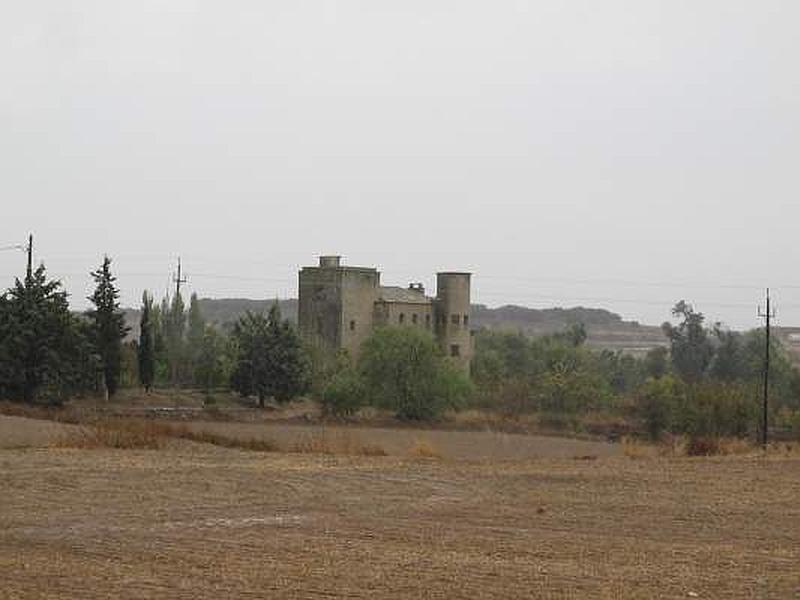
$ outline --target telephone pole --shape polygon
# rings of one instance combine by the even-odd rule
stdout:
[[[768,409],[769,389],[770,367],[770,351],[771,323],[772,319],[776,317],[776,312],[771,306],[770,290],[767,287],[766,294],[766,311],[763,313],[759,305],[758,316],[766,320],[766,341],[763,388],[763,404],[762,427],[762,446],[766,450],[768,442]]]
[[[182,278],[182,269],[181,260],[179,256],[177,267],[177,275],[174,279],[174,283],[176,283],[176,297],[180,295],[180,289],[182,284],[188,282],[187,278]]]
[[[27,248],[27,276],[26,281],[29,282],[31,281],[33,272],[33,235],[30,233]]]

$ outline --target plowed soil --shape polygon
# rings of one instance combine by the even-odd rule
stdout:
[[[800,458],[733,457],[710,459],[547,459],[489,463],[385,457],[376,458],[245,452],[188,443],[178,448],[158,451],[37,449],[0,450],[0,598],[23,598],[690,598],[792,598],[800,596]]]

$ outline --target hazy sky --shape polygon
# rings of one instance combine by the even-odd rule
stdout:
[[[296,295],[296,270],[322,253],[343,254],[349,264],[381,267],[390,285],[420,280],[432,288],[436,270],[474,270],[476,301],[492,305],[514,303],[537,307],[582,305],[604,307],[647,323],[662,323],[674,301],[685,297],[710,316],[738,327],[751,327],[764,285],[775,287],[781,325],[800,325],[800,270],[798,266],[800,147],[800,3],[795,0],[597,0],[505,1],[450,0],[230,1],[5,0],[0,16],[0,246],[22,242],[30,230],[37,236],[36,258],[65,281],[77,308],[91,287],[88,274],[107,252],[115,261],[126,304],[136,304],[144,287],[163,295],[179,254],[193,289],[203,296],[259,298]],[[0,251],[0,282],[4,288],[25,268],[21,252]]]

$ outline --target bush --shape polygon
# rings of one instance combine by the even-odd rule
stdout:
[[[638,391],[636,395],[636,411],[642,420],[647,431],[652,439],[658,439],[665,431],[673,431],[677,415],[685,393],[684,386],[681,381],[674,377],[667,375],[658,379],[650,378]]]
[[[758,404],[755,399],[757,390],[753,387],[738,383],[708,382],[687,387],[686,400],[682,407],[677,424],[681,432],[696,436],[727,436],[744,437],[756,429],[758,421]]]
[[[351,368],[346,368],[338,373],[334,374],[321,393],[320,401],[325,414],[338,417],[350,416],[360,409],[366,402],[367,391],[365,381],[358,372]]]
[[[410,328],[384,328],[376,331],[364,344],[359,365],[369,399],[377,406],[393,410],[400,419],[423,420],[438,417],[445,409],[461,407],[472,392],[471,382],[460,369],[446,359],[430,333]]]

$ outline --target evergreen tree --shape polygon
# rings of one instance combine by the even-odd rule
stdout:
[[[30,402],[35,402],[44,386],[51,385],[54,391],[63,391],[61,384],[72,370],[66,368],[69,356],[63,351],[69,346],[70,334],[80,335],[78,328],[68,309],[67,294],[62,290],[60,281],[47,280],[45,268],[43,264],[35,270],[29,272],[24,281],[16,280],[14,286],[0,297],[0,394]],[[76,346],[83,344],[76,339]]]
[[[94,322],[94,338],[96,350],[101,360],[105,384],[109,397],[113,396],[118,389],[121,369],[121,361],[122,343],[129,329],[125,326],[124,315],[120,309],[118,300],[119,296],[119,290],[115,285],[116,279],[111,272],[111,259],[106,256],[100,268],[91,274],[96,284],[96,288],[93,294],[88,298],[95,308],[87,313]]]
[[[153,297],[145,290],[142,300],[142,305],[138,354],[139,374],[140,382],[145,389],[146,393],[149,393],[154,383],[156,366],[156,344],[153,317]]]
[[[277,302],[272,307],[267,318],[261,313],[248,312],[234,325],[233,334],[238,349],[236,365],[231,377],[231,387],[244,396],[253,394],[257,395],[261,408],[265,405],[266,398],[270,397],[279,402],[285,402],[305,392],[308,388],[310,377],[310,365],[299,338],[288,322],[281,319],[280,311]]]

